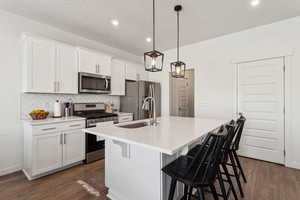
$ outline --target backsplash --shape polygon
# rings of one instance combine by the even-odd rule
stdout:
[[[57,99],[61,102],[70,102],[70,101],[74,103],[93,103],[97,102],[104,103],[113,103],[114,105],[114,109],[119,109],[120,103],[120,98],[116,96],[103,95],[85,94],[72,95],[60,94],[40,94],[22,93],[21,96],[21,119],[30,119],[29,113],[33,110],[38,109],[42,109],[50,112],[50,116],[53,116],[53,111],[54,103]]]

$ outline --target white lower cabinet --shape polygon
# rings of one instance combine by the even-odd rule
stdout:
[[[80,130],[70,130],[72,131],[68,131],[64,132],[63,137],[63,165],[67,165],[83,160],[85,157],[85,134]]]
[[[50,124],[38,125],[34,125],[29,122],[24,122],[24,165],[23,170],[28,179],[31,180],[42,176],[73,165],[79,163],[85,159],[85,134],[82,130],[85,126],[85,120],[77,121]]]
[[[32,176],[36,175],[50,171],[61,167],[62,165],[62,158],[61,137],[61,133],[59,132],[55,132],[44,135],[33,136],[33,145],[32,147],[33,151],[33,156],[32,161],[33,159]]]

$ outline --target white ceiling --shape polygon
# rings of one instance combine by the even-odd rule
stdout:
[[[142,55],[144,51],[151,50],[151,44],[146,42],[145,38],[152,35],[152,0],[0,0],[0,9],[4,10],[36,20],[80,35],[127,51],[137,55]],[[300,15],[300,0],[261,0],[261,5],[256,8],[252,8],[249,4],[249,0],[157,0],[157,46],[160,50],[164,50],[176,47],[176,16],[173,8],[175,4],[180,3],[183,5],[183,12],[181,16],[181,45],[191,44],[192,43],[239,31],[253,27],[270,23]],[[117,18],[120,22],[119,28],[112,27],[109,20]]]

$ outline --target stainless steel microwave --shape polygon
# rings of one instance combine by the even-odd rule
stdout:
[[[80,72],[79,75],[79,93],[98,93],[96,94],[103,93],[110,93],[111,89],[111,77],[107,76],[99,75],[95,74],[85,73]]]

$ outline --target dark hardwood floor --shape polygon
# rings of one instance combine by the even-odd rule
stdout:
[[[67,170],[33,181],[28,181],[21,171],[19,172],[0,177],[0,199],[7,200],[105,200],[105,197],[107,190],[104,185],[104,161],[99,161],[91,164],[77,166]],[[289,169],[279,165],[245,158],[241,158],[242,163],[248,179],[248,183],[244,184],[245,200],[300,200],[300,170]],[[91,187],[95,188],[96,194],[87,190]],[[78,183],[78,181],[84,182],[89,185],[85,187]],[[207,193],[207,199],[212,199],[211,195]]]

